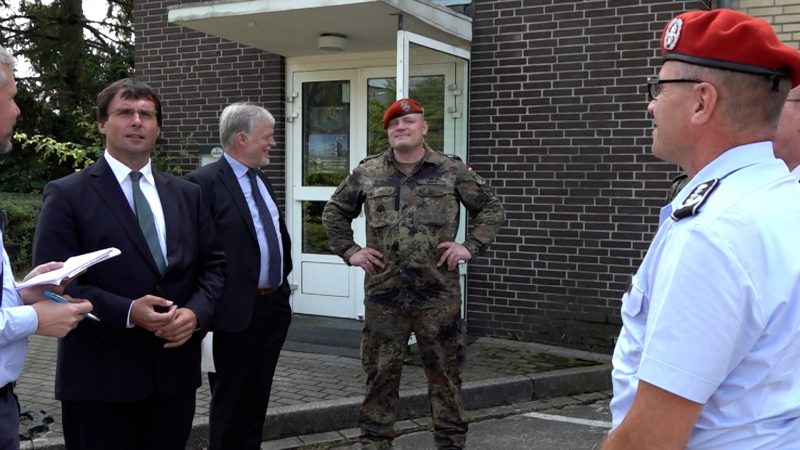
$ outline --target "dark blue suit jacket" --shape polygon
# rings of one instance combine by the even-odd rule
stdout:
[[[121,255],[93,266],[65,289],[73,297],[90,299],[101,322],[86,320],[59,342],[55,397],[60,400],[87,401],[139,401],[155,393],[165,399],[194,390],[201,384],[200,361],[200,342],[212,319],[214,304],[221,294],[225,276],[223,252],[215,244],[213,223],[197,185],[154,170],[156,186],[165,216],[167,273],[160,275],[132,210],[108,163],[102,157],[97,163],[86,169],[50,183],[46,186],[34,244],[34,264],[65,260],[71,256],[113,246],[121,250]],[[163,349],[165,341],[138,327],[126,328],[130,302],[149,293],[170,300],[180,307],[190,308],[196,314],[200,330],[180,348]]]
[[[254,305],[260,266],[260,253],[253,220],[244,195],[233,171],[226,159],[222,157],[217,161],[187,175],[187,179],[199,184],[214,219],[217,234],[226,255],[228,277],[221,300],[216,307],[212,330],[234,333],[244,331],[250,322]],[[283,258],[284,268],[282,288],[286,299],[291,294],[287,278],[292,269],[291,250],[291,242],[282,212],[279,217],[280,235],[284,251]],[[276,196],[268,179],[259,171],[260,176],[273,200],[277,205]]]

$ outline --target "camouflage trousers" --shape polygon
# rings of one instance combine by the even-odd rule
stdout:
[[[392,307],[366,302],[365,307],[365,324],[361,346],[362,364],[367,375],[365,399],[360,410],[359,421],[364,437],[376,443],[389,444],[394,437],[394,428],[401,373],[411,332],[415,333],[429,388],[430,406],[434,424],[434,436],[438,449],[464,448],[468,425],[464,418],[461,393],[461,375],[465,359],[465,324],[461,318],[459,304],[427,310]]]

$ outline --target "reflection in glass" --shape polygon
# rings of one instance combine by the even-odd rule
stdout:
[[[428,144],[433,150],[442,151],[444,139],[444,75],[434,75],[430,76],[410,76],[410,97],[418,101],[425,110],[425,117],[429,126],[428,133],[425,139]],[[395,99],[396,86],[395,78],[373,78],[368,80],[367,118],[368,122],[367,148],[369,155],[384,152],[389,146],[387,136],[382,124],[383,113]]]
[[[302,204],[302,253],[325,254],[332,254],[329,248],[327,235],[321,221],[322,211],[325,205],[326,201],[303,201]]]
[[[302,181],[303,186],[337,186],[349,172],[350,114],[350,83],[346,80],[331,81],[303,83],[303,131],[303,154]]]

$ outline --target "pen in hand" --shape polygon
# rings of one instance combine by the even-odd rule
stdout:
[[[67,299],[63,297],[48,290],[43,291],[44,296],[56,302],[66,304],[71,303]],[[97,321],[101,321],[98,317],[91,313],[86,313],[85,316],[90,319]]]

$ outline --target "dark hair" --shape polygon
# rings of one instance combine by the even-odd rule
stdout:
[[[98,122],[105,122],[108,118],[108,109],[109,105],[118,92],[121,92],[121,98],[126,99],[141,99],[153,101],[156,109],[158,127],[162,126],[162,111],[160,99],[154,89],[145,83],[136,80],[131,78],[123,78],[109,85],[98,94],[97,103],[97,116]]]

